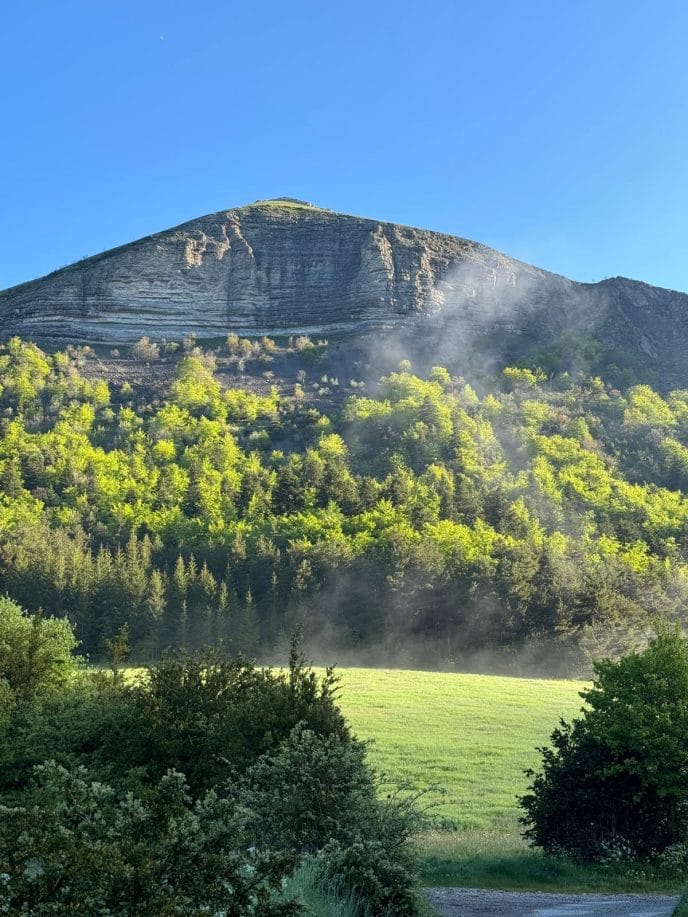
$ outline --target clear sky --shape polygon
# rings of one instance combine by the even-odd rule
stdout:
[[[186,2],[171,0],[22,0],[3,3],[0,21],[0,288],[38,276],[72,261],[203,214],[266,197],[295,196],[334,209],[448,232],[481,241],[532,263],[587,282],[618,274],[688,291],[688,3],[668,0],[401,0]]]

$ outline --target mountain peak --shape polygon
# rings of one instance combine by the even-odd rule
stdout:
[[[316,209],[323,209],[317,207],[313,203],[288,196],[283,196],[269,199],[258,199],[253,203],[257,205],[276,205],[283,204]]]

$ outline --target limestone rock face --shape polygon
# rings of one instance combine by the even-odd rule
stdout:
[[[308,206],[276,202],[216,213],[102,254],[0,294],[0,313],[6,330],[82,339],[121,342],[136,340],[145,332],[172,338],[193,331],[204,335],[223,334],[231,330],[246,333],[304,333],[360,328],[362,324],[392,321],[416,313],[440,309],[449,292],[470,300],[479,287],[515,286],[518,273],[543,274],[474,243],[444,235],[338,214]],[[465,262],[472,267],[472,276],[458,281],[457,291],[452,290],[451,270]]]
[[[503,333],[530,346],[545,345],[566,332],[592,333],[609,352],[619,349],[633,361],[652,361],[667,384],[688,379],[685,356],[688,339],[688,296],[621,279],[591,285],[579,284],[512,259],[485,246],[456,237],[337,213],[282,199],[215,213],[71,265],[40,279],[0,292],[0,320],[3,336],[17,334],[40,341],[83,341],[116,344],[134,342],[143,335],[176,341],[192,331],[204,338],[235,332],[248,335],[334,334],[418,323],[439,329],[464,347],[474,334]]]

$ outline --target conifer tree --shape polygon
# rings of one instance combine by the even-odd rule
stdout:
[[[153,569],[150,575],[147,600],[146,601],[149,621],[150,645],[150,656],[152,660],[158,659],[160,655],[166,607],[166,599],[164,579],[159,569]]]
[[[243,604],[238,641],[240,651],[248,655],[255,653],[258,649],[260,634],[260,623],[258,617],[257,611],[250,588],[245,595]]]

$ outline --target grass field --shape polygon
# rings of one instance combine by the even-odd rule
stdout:
[[[583,705],[578,693],[585,685],[581,682],[509,678],[504,677],[393,670],[357,669],[341,669],[341,706],[358,737],[375,740],[369,755],[375,766],[395,780],[418,790],[437,783],[445,789],[445,796],[434,790],[427,797],[434,805],[431,813],[434,823],[447,828],[484,829],[516,814],[516,795],[526,790],[525,769],[539,762],[536,746],[545,744],[561,716],[571,718]]]

